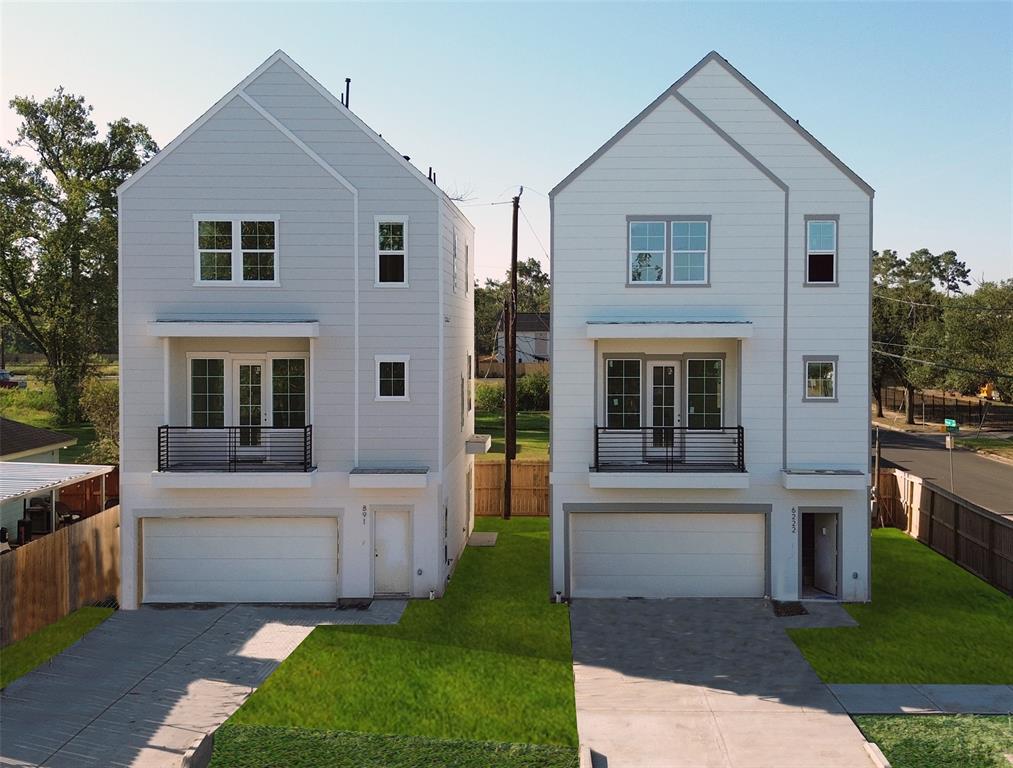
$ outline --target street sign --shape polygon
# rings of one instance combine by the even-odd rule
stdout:
[[[958,426],[956,420],[947,418],[944,421],[946,431],[951,432],[958,432]]]
[[[952,450],[954,447],[954,440],[953,435],[947,434],[945,438],[945,446],[948,450]]]

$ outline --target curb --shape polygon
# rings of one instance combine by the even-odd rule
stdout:
[[[200,736],[184,753],[180,762],[180,768],[207,768],[211,760],[213,749],[214,732]]]
[[[891,764],[883,754],[877,744],[873,742],[865,741],[863,745],[869,757],[877,768],[892,768]]]
[[[592,760],[590,747],[586,745],[582,744],[579,747],[579,760],[578,764],[579,768],[592,768],[593,765]]]

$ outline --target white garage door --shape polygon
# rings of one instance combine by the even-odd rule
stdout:
[[[765,527],[763,514],[571,513],[571,575],[573,596],[580,597],[763,597],[765,590]]]
[[[337,520],[332,518],[144,518],[143,523],[143,557],[144,601],[149,603],[202,602],[334,602],[337,598],[337,561],[338,543]]]

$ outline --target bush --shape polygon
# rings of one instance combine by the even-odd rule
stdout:
[[[117,464],[119,460],[119,395],[117,382],[92,378],[85,383],[81,401],[81,405],[86,418],[95,427],[96,439],[85,456],[88,461],[95,463],[108,463]]]
[[[542,371],[535,371],[526,374],[518,380],[517,389],[517,407],[519,411],[544,411],[549,409],[550,380],[548,374]]]
[[[476,392],[475,396],[476,408],[477,412],[491,412],[502,411],[504,406],[504,389],[501,385],[479,382],[476,386]]]

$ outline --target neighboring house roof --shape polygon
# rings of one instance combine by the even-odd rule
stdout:
[[[182,144],[193,133],[212,117],[236,98],[241,98],[260,112],[244,90],[276,62],[282,61],[319,93],[337,110],[349,119],[399,164],[407,170],[424,186],[434,194],[454,206],[465,220],[470,222],[452,199],[437,185],[412,164],[408,160],[302,68],[283,51],[279,49],[162,149],[156,155],[118,187],[117,194],[124,192]],[[308,154],[320,163],[325,165],[313,151],[309,150]],[[261,114],[272,122],[271,117]],[[304,151],[308,149],[299,142]],[[340,181],[347,183],[342,177]]]
[[[66,447],[76,444],[77,439],[67,434],[55,431],[31,426],[23,423],[0,417],[0,460],[8,460]]]
[[[759,99],[870,197],[874,196],[874,189],[803,127],[717,52],[711,51],[604,144],[553,188],[549,194],[550,198],[556,195],[595,161],[635,127],[660,104],[669,97],[673,96],[685,103],[684,97],[678,93],[679,89],[707,64],[713,61],[723,68]]]
[[[532,313],[526,313],[522,312],[517,314],[516,321],[516,330],[521,333],[544,332],[549,332],[550,328],[550,313],[546,312]],[[497,322],[497,332],[503,329],[503,317],[501,313]]]

